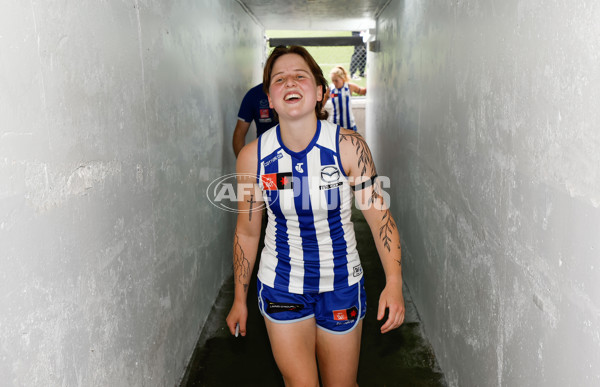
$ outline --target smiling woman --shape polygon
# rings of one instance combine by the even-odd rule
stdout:
[[[246,302],[250,278],[256,259],[261,228],[261,216],[252,216],[248,209],[266,206],[268,219],[258,272],[258,303],[266,325],[274,357],[287,385],[319,386],[319,378],[327,385],[356,386],[361,338],[362,322],[366,312],[366,296],[362,269],[351,219],[353,197],[371,228],[386,275],[386,286],[380,297],[377,318],[383,320],[387,309],[388,316],[380,331],[385,333],[400,326],[404,319],[399,236],[383,195],[369,148],[360,134],[325,121],[327,115],[322,106],[327,83],[320,68],[305,48],[297,46],[275,48],[267,60],[263,75],[263,84],[271,106],[278,113],[280,124],[264,133],[241,150],[237,163],[238,177],[255,173],[254,185],[238,203],[239,209],[234,241],[234,258],[235,297],[226,322],[232,335],[246,335],[248,312]],[[248,184],[252,179],[238,178],[238,184]]]
[[[323,110],[323,99],[327,86],[327,82],[319,66],[305,48],[297,46],[292,46],[288,49],[276,48],[271,54],[266,64],[263,79],[263,84],[272,108],[279,114],[285,114],[284,106],[299,104],[310,107],[307,113],[314,108],[315,114],[314,119],[327,119],[327,112]]]
[[[351,59],[356,46],[353,45],[311,45],[305,47],[323,71],[323,74],[327,76],[335,66],[342,66],[348,70],[351,66]],[[277,40],[287,40],[294,41],[301,39],[326,38],[338,42],[344,39],[349,39],[352,35],[352,31],[346,30],[333,31],[329,30],[267,30],[266,33],[270,43]],[[359,87],[367,87],[367,80],[366,76],[353,80]],[[366,67],[367,56],[365,52],[364,61]],[[273,47],[267,52],[269,53],[275,48]],[[351,28],[358,28],[355,25]],[[296,45],[302,43],[292,43]],[[358,40],[362,41],[362,37]]]

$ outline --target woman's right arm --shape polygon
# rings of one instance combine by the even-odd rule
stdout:
[[[239,154],[236,165],[238,189],[238,214],[233,243],[234,301],[226,321],[231,333],[235,334],[237,324],[239,324],[239,331],[242,336],[246,336],[247,306],[247,296],[251,278],[256,259],[261,230],[263,206],[262,195],[256,181],[257,151],[257,139],[243,148]]]
[[[353,83],[348,83],[350,89],[352,93],[355,93],[362,96],[366,95],[367,92],[366,87],[362,88],[359,86]]]

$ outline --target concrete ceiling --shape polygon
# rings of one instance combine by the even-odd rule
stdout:
[[[361,30],[375,27],[375,19],[390,0],[236,0],[268,30]]]

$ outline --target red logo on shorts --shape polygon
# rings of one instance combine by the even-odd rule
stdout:
[[[333,317],[335,321],[339,321],[354,320],[358,318],[358,309],[354,306],[348,309],[338,310],[334,310],[333,313]]]
[[[348,320],[347,311],[345,310],[337,310],[333,311],[334,320],[339,321],[343,321]]]

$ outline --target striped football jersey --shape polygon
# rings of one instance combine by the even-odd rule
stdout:
[[[362,277],[362,269],[357,251],[353,225],[351,221],[352,193],[340,160],[339,149],[339,126],[326,121],[318,121],[315,136],[304,151],[294,152],[286,148],[282,141],[279,125],[267,131],[258,140],[258,183],[262,191],[267,208],[268,220],[258,274],[259,279],[266,285],[277,289],[300,294],[337,290],[358,283]]]
[[[348,83],[344,83],[341,89],[336,88],[332,85],[330,89],[330,96],[333,108],[333,123],[337,124],[344,128],[357,131],[357,129],[351,106],[351,92]]]

